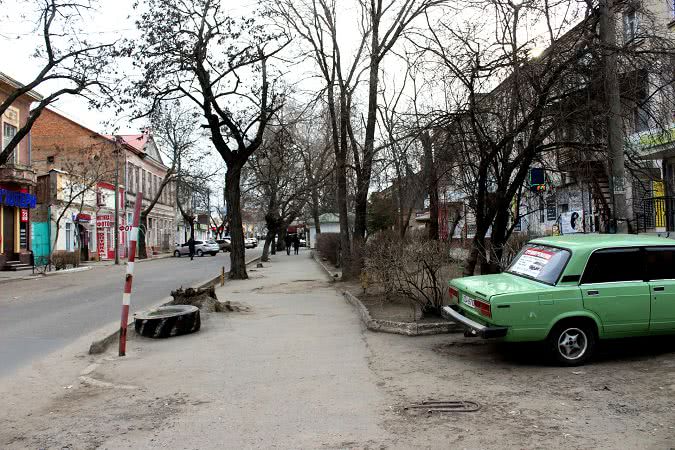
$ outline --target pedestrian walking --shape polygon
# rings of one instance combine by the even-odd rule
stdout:
[[[195,253],[195,242],[193,238],[191,237],[188,242],[189,252],[190,260],[193,260]]]
[[[298,236],[296,235],[293,240],[294,254],[297,255],[299,254],[300,240]]]
[[[291,236],[287,234],[284,239],[287,255],[290,255],[292,240]]]

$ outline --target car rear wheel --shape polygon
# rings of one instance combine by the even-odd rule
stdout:
[[[175,257],[179,257],[181,256],[180,251],[176,250],[174,251],[174,255]]]
[[[548,346],[556,362],[564,366],[576,366],[584,364],[592,357],[596,343],[595,329],[582,321],[574,322],[567,322],[556,325],[549,335],[548,340]]]

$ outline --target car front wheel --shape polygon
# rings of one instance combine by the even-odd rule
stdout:
[[[180,251],[176,250],[174,251],[174,255],[175,257],[179,257],[181,256]]]
[[[196,254],[198,257],[202,257],[203,256],[203,252],[200,248],[200,250],[197,250]]]
[[[548,346],[556,362],[564,366],[576,366],[585,364],[592,356],[595,349],[596,341],[595,330],[590,326],[583,322],[566,322],[555,326],[549,335],[548,342]]]

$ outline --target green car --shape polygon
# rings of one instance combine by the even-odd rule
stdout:
[[[449,292],[456,305],[443,307],[445,315],[462,325],[468,334],[513,342],[544,341],[558,363],[571,366],[583,364],[591,358],[598,339],[667,334],[675,334],[675,240],[643,235],[607,235],[587,234],[538,238],[527,243],[504,273],[454,279],[450,281]]]

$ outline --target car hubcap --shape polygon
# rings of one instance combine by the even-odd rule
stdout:
[[[586,334],[581,330],[577,328],[568,328],[561,333],[558,342],[558,350],[563,357],[569,360],[575,360],[583,356],[586,352],[588,343]]]

